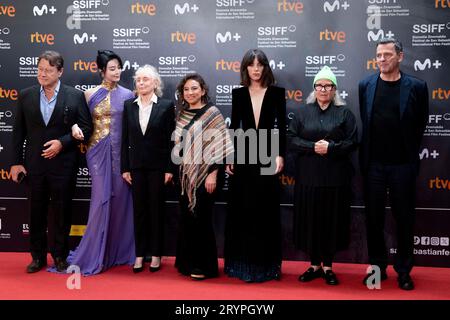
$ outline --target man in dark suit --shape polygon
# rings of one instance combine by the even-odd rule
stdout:
[[[39,84],[20,91],[13,131],[14,158],[11,173],[13,181],[20,182],[24,176],[28,176],[29,184],[30,216],[30,249],[33,261],[27,267],[26,272],[33,273],[38,271],[47,265],[47,225],[50,227],[53,235],[49,242],[49,248],[58,271],[63,272],[67,268],[68,242],[71,223],[71,204],[76,175],[78,154],[75,141],[71,135],[71,126],[77,123],[82,130],[86,141],[92,132],[92,120],[82,92],[68,86],[61,84],[60,79],[63,73],[64,60],[60,54],[54,51],[46,51],[39,56],[38,63],[38,80]],[[48,215],[49,202],[52,209]],[[26,139],[26,146],[24,151],[24,143]]]
[[[134,226],[136,259],[133,272],[141,272],[144,267],[144,257],[149,253],[152,257],[150,271],[154,272],[160,270],[161,258],[163,253],[165,198],[165,190],[164,185],[172,180],[173,167],[170,154],[173,147],[172,134],[175,128],[175,108],[173,102],[162,98],[162,81],[154,66],[146,65],[137,70],[134,79],[138,97],[127,100],[124,105],[122,132],[121,169],[122,176],[132,187],[134,214]]]
[[[401,289],[408,290],[414,289],[414,284],[410,276],[410,272],[413,266],[413,234],[415,218],[415,184],[419,166],[419,150],[428,115],[428,90],[425,82],[400,71],[400,64],[403,59],[402,43],[394,39],[383,39],[377,44],[376,60],[380,72],[366,78],[359,83],[359,103],[363,130],[360,151],[360,164],[364,180],[367,227],[367,238],[369,263],[380,268],[380,278],[384,281],[387,277],[387,253],[384,236],[385,208],[388,193],[393,215],[396,221],[397,252],[395,258],[394,268],[398,275],[398,284]],[[364,278],[365,285],[371,279],[375,269]]]

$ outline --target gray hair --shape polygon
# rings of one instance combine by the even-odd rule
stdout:
[[[138,74],[144,74],[148,76],[156,81],[156,86],[154,91],[155,93],[158,97],[162,97],[164,85],[159,74],[156,69],[156,68],[150,65],[147,64],[138,68],[136,71],[134,76],[133,77],[134,81],[134,85]]]
[[[382,44],[386,44],[393,43],[397,54],[398,54],[401,52],[403,52],[403,48],[402,43],[398,40],[394,38],[382,38],[382,39],[378,41],[376,47],[377,47]]]
[[[346,105],[346,104],[345,100],[341,98],[339,90],[337,90],[336,89],[335,94],[332,100],[333,100],[333,104],[336,106],[342,106]],[[308,96],[306,100],[307,105],[308,104],[312,104],[316,102],[316,100],[315,91],[312,91]]]
[[[38,58],[38,64],[42,59],[47,60],[50,65],[51,66],[56,67],[59,72],[60,72],[64,65],[64,60],[61,54],[58,52],[50,50],[47,50],[40,54]]]

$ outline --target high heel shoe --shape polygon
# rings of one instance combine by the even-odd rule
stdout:
[[[142,261],[142,262],[140,267],[136,267],[136,261],[133,267],[132,268],[133,273],[139,273],[143,271],[144,269],[145,263],[143,258]]]
[[[156,257],[159,258],[159,264],[156,266],[154,266],[150,265],[149,270],[151,272],[156,272],[160,270],[161,268],[161,257]],[[152,261],[153,259],[155,257],[152,257]]]

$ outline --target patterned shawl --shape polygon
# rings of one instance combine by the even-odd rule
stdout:
[[[209,173],[209,168],[214,164],[224,164],[224,159],[232,154],[234,149],[223,117],[219,110],[214,106],[210,106],[205,112],[195,119],[195,114],[186,110],[181,111],[177,124],[175,134],[175,147],[178,150],[182,149],[182,157],[180,166],[181,194],[187,194],[189,201],[188,209],[193,213],[196,205],[196,190],[204,181]],[[188,130],[184,130],[187,126]]]

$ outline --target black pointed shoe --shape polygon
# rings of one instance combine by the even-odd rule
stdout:
[[[299,276],[298,281],[303,282],[308,282],[314,280],[314,279],[323,277],[324,275],[323,269],[320,266],[315,272],[313,267],[309,267],[303,274]]]
[[[31,263],[27,266],[26,271],[28,273],[35,273],[39,271],[47,265],[46,259],[33,259]]]
[[[66,271],[69,266],[65,258],[56,257],[54,261],[55,263],[56,270],[59,272],[66,272]]]
[[[326,270],[324,274],[324,277],[326,284],[331,285],[338,285],[339,283],[339,282],[337,278],[335,273],[331,270]]]
[[[400,288],[404,290],[413,290],[414,288],[414,283],[409,274],[407,273],[402,273],[400,274],[399,274],[397,279],[399,287]]]

